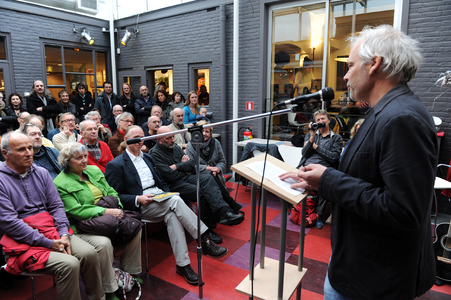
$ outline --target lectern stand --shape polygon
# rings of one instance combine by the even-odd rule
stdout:
[[[265,155],[260,155],[234,165],[230,168],[235,172],[253,182],[251,193],[251,205],[250,264],[249,275],[236,287],[236,291],[251,297],[251,285],[253,279],[253,295],[255,299],[266,299],[275,300],[290,299],[295,290],[297,290],[296,298],[300,300],[301,288],[301,281],[307,270],[303,266],[304,239],[305,233],[305,218],[301,218],[301,223],[299,245],[299,253],[298,266],[285,263],[286,226],[287,220],[287,201],[295,206],[307,197],[308,191],[295,197],[275,184],[264,178],[262,194],[261,239],[260,264],[254,269],[252,263],[254,254],[252,250],[256,238],[255,234],[257,186],[261,183],[261,176],[245,166],[251,163],[264,160]],[[266,215],[266,190],[279,197],[282,206],[280,236],[279,261],[267,258],[265,258],[265,237]],[[267,161],[287,171],[298,171],[297,169],[267,154]],[[305,216],[305,201],[303,201],[301,216]]]

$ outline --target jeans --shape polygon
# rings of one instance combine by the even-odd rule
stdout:
[[[327,274],[325,279],[324,286],[324,300],[353,300],[351,299],[346,297],[340,294],[336,291],[333,288],[330,284],[328,276],[328,274]]]

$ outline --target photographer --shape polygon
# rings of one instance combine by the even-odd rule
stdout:
[[[297,168],[311,164],[319,164],[328,167],[337,167],[343,146],[341,135],[335,134],[329,129],[330,120],[330,116],[326,110],[317,110],[314,114],[315,123],[309,123],[309,131],[306,135],[304,141],[304,146],[302,150],[302,158]],[[323,215],[326,204],[326,200],[319,198],[317,210],[318,216],[316,227],[322,229],[324,224]]]

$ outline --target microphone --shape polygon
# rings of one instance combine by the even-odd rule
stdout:
[[[334,91],[331,87],[327,87],[317,92],[311,94],[301,95],[289,100],[284,101],[277,104],[276,107],[289,105],[290,104],[299,104],[307,102],[312,99],[313,99],[321,101],[330,101],[334,99]]]

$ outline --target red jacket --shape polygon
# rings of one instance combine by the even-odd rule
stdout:
[[[88,164],[96,166],[104,173],[106,168],[107,163],[114,159],[114,158],[109,147],[105,142],[99,141],[98,140],[102,154],[101,158],[97,162],[95,159],[92,154],[88,152]],[[83,138],[78,142],[83,144]]]
[[[0,242],[3,246],[3,251],[9,256],[5,270],[14,275],[19,275],[26,270],[30,272],[41,269],[43,268],[48,259],[51,249],[43,247],[33,247],[29,244],[25,244],[15,241],[6,234],[4,234]],[[36,229],[46,237],[50,239],[61,239],[55,226],[53,217],[47,212],[42,212],[35,215],[22,219],[31,227]],[[73,231],[71,229],[68,231],[72,234]]]

